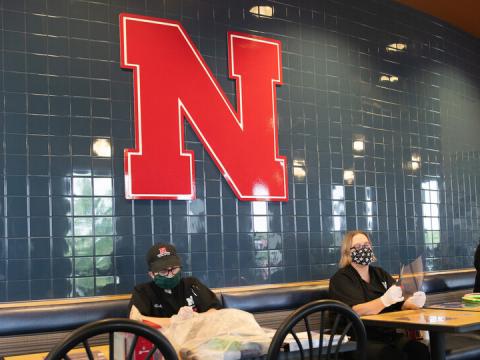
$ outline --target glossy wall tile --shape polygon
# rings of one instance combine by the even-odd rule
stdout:
[[[0,132],[3,199],[0,208],[0,301],[100,295],[130,292],[135,283],[146,280],[145,251],[155,242],[173,242],[181,254],[185,272],[196,276],[212,287],[296,281],[326,278],[336,270],[341,239],[346,230],[358,228],[371,231],[379,263],[391,272],[398,272],[400,264],[423,254],[426,270],[471,267],[473,251],[480,239],[480,135],[479,40],[432,18],[392,2],[364,0],[360,9],[354,0],[255,1],[245,0],[137,0],[4,0],[0,2],[0,69],[1,73]],[[119,39],[118,16],[122,11],[180,20],[231,100],[235,102],[235,83],[228,79],[226,33],[233,30],[282,40],[284,85],[277,88],[280,155],[288,158],[290,201],[283,203],[239,202],[190,128],[186,125],[186,147],[195,152],[197,200],[191,201],[129,201],[124,198],[123,149],[134,147],[132,73],[119,68]]]

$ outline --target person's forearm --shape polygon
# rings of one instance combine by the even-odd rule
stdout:
[[[133,305],[130,312],[129,317],[130,319],[140,321],[140,322],[144,320],[154,323],[162,327],[165,327],[170,325],[170,318],[153,317],[149,316],[142,315],[138,309]]]
[[[364,303],[358,304],[352,307],[352,308],[359,316],[368,315],[372,315],[380,313],[385,307],[383,303],[380,298]]]
[[[146,321],[154,323],[160,326],[161,327],[167,327],[169,326],[171,322],[171,318],[152,317],[148,316],[141,315],[141,320],[146,320]]]

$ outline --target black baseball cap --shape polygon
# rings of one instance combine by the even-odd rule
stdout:
[[[177,254],[176,250],[174,246],[170,244],[154,244],[149,250],[146,257],[147,262],[150,271],[155,272],[165,269],[170,267],[181,266],[181,262]]]

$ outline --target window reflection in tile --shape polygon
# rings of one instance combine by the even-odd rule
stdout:
[[[75,252],[75,256],[90,256],[94,254],[94,239],[91,237],[76,237],[74,238],[75,246],[74,250]]]
[[[340,185],[333,185],[332,188],[331,198],[335,200],[344,200],[345,196],[345,190],[344,186]]]
[[[103,256],[99,257],[95,257],[95,274],[100,276],[101,275],[112,275],[113,273],[113,266],[112,257],[110,256]]]
[[[94,201],[94,215],[99,216],[109,215],[113,215],[113,202],[112,198],[106,197],[95,197],[93,201]]]
[[[86,296],[93,296],[94,294],[94,277],[83,277],[81,278],[76,278],[75,281],[75,296],[81,297]]]
[[[256,250],[263,250],[268,248],[268,236],[263,234],[255,234],[254,237],[254,245]]]
[[[111,276],[96,276],[95,279],[95,295],[107,295],[112,294],[115,290],[115,277]]]
[[[95,234],[96,236],[107,235],[113,235],[113,218],[111,217],[96,217],[95,220]]]
[[[91,196],[92,194],[92,189],[91,178],[87,177],[74,177],[73,180],[73,194],[76,196]]]
[[[113,254],[113,237],[111,236],[96,236],[95,239],[95,255],[109,255]]]
[[[85,217],[81,218],[75,217],[74,220],[74,235],[77,236],[89,236],[93,235],[93,225],[92,218],[90,217]]]
[[[268,230],[268,217],[263,215],[267,215],[267,204],[266,202],[258,201],[254,201],[256,202],[252,202],[252,206],[253,222],[253,231],[256,232],[267,232]]]
[[[73,208],[74,216],[87,216],[92,215],[93,208],[92,203],[92,198],[88,197],[83,197],[81,198],[78,197],[74,198]]]
[[[79,277],[84,276],[93,276],[94,274],[94,268],[93,257],[78,257],[80,258],[75,258],[75,276]]]
[[[112,194],[112,179],[110,178],[95,178],[93,179],[94,191],[94,196],[111,196]]]
[[[270,250],[269,253],[269,266],[281,266],[283,263],[283,259],[282,252],[278,250]]]
[[[269,260],[268,257],[268,251],[257,251],[255,254],[255,266],[258,267],[267,267],[268,265]]]

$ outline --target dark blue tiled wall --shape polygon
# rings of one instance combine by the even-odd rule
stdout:
[[[479,40],[425,15],[389,1],[312,1],[190,0],[4,0],[0,2],[1,153],[3,200],[0,204],[0,301],[128,293],[134,284],[147,278],[144,254],[154,241],[172,241],[181,253],[185,269],[213,287],[326,278],[335,271],[341,238],[346,230],[360,228],[372,232],[379,264],[396,273],[400,264],[423,254],[428,271],[472,266],[472,253],[480,234],[480,139]],[[284,85],[278,89],[280,154],[288,157],[290,201],[283,203],[238,202],[191,130],[187,128],[187,148],[196,151],[197,201],[128,201],[124,198],[122,149],[133,146],[132,73],[119,68],[118,13],[127,12],[181,20],[230,98],[234,99],[234,82],[227,78],[226,31],[235,30],[282,40]],[[255,5],[273,6],[273,18],[254,16],[248,11]]]

